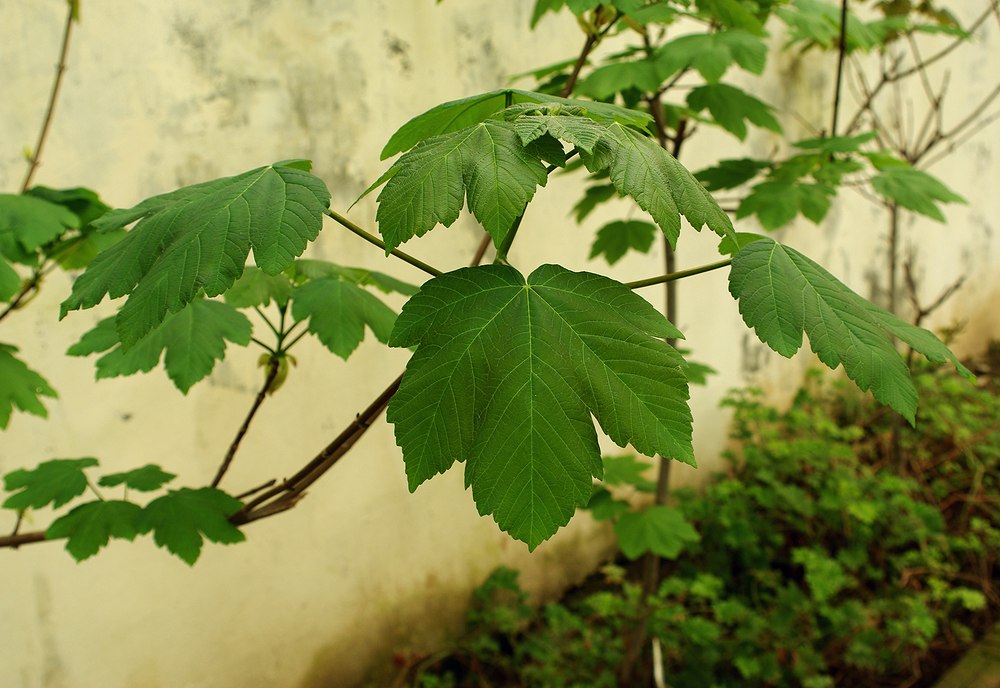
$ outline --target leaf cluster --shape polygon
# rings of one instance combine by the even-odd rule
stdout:
[[[204,540],[226,544],[244,541],[245,535],[228,521],[228,517],[243,505],[240,501],[213,487],[169,489],[142,506],[129,498],[129,491],[148,493],[159,491],[176,477],[153,464],[123,472],[107,474],[98,479],[96,485],[105,488],[123,487],[122,499],[105,499],[90,480],[86,470],[99,465],[95,458],[51,459],[32,469],[19,469],[4,475],[4,487],[9,494],[1,506],[22,514],[29,509],[60,508],[72,502],[77,502],[69,512],[59,514],[44,533],[49,540],[66,539],[65,549],[79,562],[96,554],[113,539],[133,540],[139,535],[152,533],[154,542],[191,565],[199,558]],[[78,501],[89,489],[97,499],[83,502]]]

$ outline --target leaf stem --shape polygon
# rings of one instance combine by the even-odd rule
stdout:
[[[352,222],[335,211],[326,209],[325,214],[358,236],[396,257],[433,276],[440,276],[443,272],[414,257],[396,249],[387,249],[386,244],[380,239],[374,235],[364,230]]]
[[[27,191],[39,164],[40,156],[49,132],[55,107],[61,87],[63,76],[67,68],[66,59],[73,25],[76,19],[76,14],[73,2],[69,4],[65,27],[63,34],[59,58],[47,108],[35,147],[29,159],[29,166],[21,187],[21,193]]]
[[[504,238],[501,244],[497,249],[494,263],[498,263],[507,264],[507,255],[512,245],[523,219],[525,210],[522,210],[521,214],[516,217]]]
[[[688,269],[665,274],[655,277],[625,283],[625,286],[631,289],[636,289],[670,282],[692,276],[716,270],[728,266],[732,263],[732,258],[725,260]]]
[[[289,349],[305,336],[308,334],[308,329],[304,329],[297,334],[291,341],[283,345],[281,349],[281,354],[287,353]],[[290,331],[285,334],[290,334],[292,330],[288,330]]]
[[[276,357],[272,357],[268,362],[268,368],[264,383],[258,392],[252,405],[229,448],[211,483],[211,487],[217,487],[230,466],[242,440],[246,434],[253,419],[266,397],[279,372],[280,360]]]
[[[270,320],[259,306],[254,306],[255,312],[260,316],[275,335],[275,336],[280,337],[280,331]]]
[[[251,337],[251,341],[264,349],[273,355],[277,355],[277,353],[272,347],[265,343],[261,340],[255,337]]]
[[[847,50],[847,30],[848,8],[848,0],[841,0],[841,8],[838,47],[838,52],[837,69],[835,81],[832,117],[830,136],[833,137],[837,135],[838,117],[841,97],[844,62]]]

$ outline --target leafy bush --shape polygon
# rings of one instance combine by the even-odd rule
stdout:
[[[745,686],[926,685],[943,663],[967,645],[998,604],[993,566],[1000,552],[997,475],[1000,464],[1000,398],[990,377],[976,387],[949,374],[922,369],[915,378],[923,400],[916,429],[899,425],[891,414],[847,386],[811,375],[787,412],[765,404],[759,389],[734,393],[726,403],[735,410],[733,437],[738,442],[728,473],[717,476],[702,492],[678,491],[677,508],[701,536],[687,542],[656,593],[642,605],[641,586],[629,580],[624,568],[615,564],[563,601],[531,612],[511,570],[498,570],[477,593],[469,619],[468,634],[433,678],[420,676],[415,684],[463,686],[484,685],[613,686],[623,657],[626,631],[647,622],[669,686]]]

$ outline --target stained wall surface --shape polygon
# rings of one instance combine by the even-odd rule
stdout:
[[[294,686],[384,685],[393,651],[426,652],[457,628],[470,591],[499,563],[517,566],[537,599],[545,599],[584,575],[611,552],[609,534],[583,516],[532,554],[477,514],[458,468],[409,493],[392,430],[380,421],[295,510],[247,527],[248,542],[234,547],[208,546],[193,569],[144,542],[114,543],[98,557],[78,565],[56,544],[2,551],[0,659],[10,684],[28,688]],[[137,0],[129,3],[85,2],[68,57],[69,67],[37,182],[53,187],[88,186],[119,207],[183,185],[294,157],[310,158],[333,193],[332,207],[344,209],[385,169],[377,154],[395,127],[436,103],[504,86],[512,74],[565,59],[578,51],[582,36],[572,20],[549,18],[527,31],[532,2],[239,0],[215,2]],[[63,357],[64,350],[110,311],[104,306],[56,321],[59,303],[69,291],[69,278],[55,274],[32,305],[8,318],[0,331],[59,391],[47,421],[20,414],[0,438],[0,473],[55,457],[97,456],[109,470],[159,462],[194,487],[210,481],[261,380],[254,351],[232,348],[210,378],[184,398],[159,370],[143,376],[94,382],[93,361]],[[999,299],[997,128],[976,136],[932,171],[969,199],[969,206],[948,208],[948,226],[904,216],[904,250],[914,249],[922,296],[928,302],[961,273],[970,285],[929,323],[968,322],[955,347],[961,351],[999,334],[994,312]],[[335,435],[403,368],[407,353],[366,342],[347,365],[311,341],[298,349],[298,367],[252,428],[224,485],[235,492],[293,471]],[[678,322],[696,359],[711,363],[720,373],[692,393],[700,471],[678,471],[678,481],[690,484],[720,465],[727,423],[718,401],[730,387],[752,381],[786,399],[812,356],[780,361],[745,331],[721,270],[683,282]],[[0,4],[0,191],[16,192],[25,171],[22,148],[32,145],[40,122],[58,49],[65,2],[3,0]],[[532,205],[510,259],[525,270],[548,261],[629,278],[658,274],[663,256],[628,257],[612,270],[587,258],[594,228],[631,208],[614,203],[578,227],[568,214],[580,191],[579,178],[554,177]],[[848,195],[820,227],[799,223],[779,234],[865,295],[882,298],[885,216],[876,205]],[[773,76],[759,85],[794,132],[800,117],[816,119],[829,107],[833,63],[808,54],[772,65]],[[995,83],[1000,65],[995,21],[953,62],[950,98],[957,121]],[[386,258],[355,237],[329,226],[308,254],[343,264],[373,267],[419,283],[422,273]],[[465,218],[407,248],[446,270],[467,263],[482,234]],[[682,161],[695,170],[734,149],[729,136],[707,132],[686,150]],[[712,236],[690,232],[681,238],[680,268],[718,260]],[[350,211],[355,223],[374,227],[374,204],[369,198]],[[779,145],[776,137],[756,133],[746,145],[763,156]],[[40,514],[24,528],[45,527]]]

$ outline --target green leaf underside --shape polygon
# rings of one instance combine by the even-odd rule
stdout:
[[[123,346],[114,318],[104,319],[68,350],[67,354],[78,357],[107,351],[96,363],[98,379],[132,375],[139,372],[150,372],[162,360],[168,376],[183,394],[195,384],[209,375],[217,362],[224,357],[227,341],[243,346],[249,344],[253,327],[246,317],[228,304],[204,299],[196,299],[179,311],[170,315],[157,327],[127,349]]]
[[[603,483],[610,485],[629,485],[642,492],[653,492],[656,488],[656,482],[645,477],[651,466],[649,462],[638,458],[633,455],[624,455],[620,456],[607,456],[603,457],[604,469]]]
[[[126,237],[96,258],[73,286],[72,294],[62,303],[61,316],[75,309],[93,307],[105,297],[129,296],[115,319],[121,342],[128,348],[161,323],[169,312],[177,312],[193,300],[201,289],[210,297],[226,291],[242,273],[251,248],[257,265],[269,274],[276,274],[288,266],[318,234],[330,196],[323,182],[302,169],[295,161],[259,168],[234,177],[217,179],[151,198],[129,210],[112,211],[93,223],[100,229],[110,231],[140,220]]]
[[[65,269],[69,270],[85,268],[99,252],[110,247],[125,235],[124,230],[99,232],[90,224],[110,209],[93,190],[80,187],[64,189],[55,189],[43,186],[36,186],[26,191],[29,195],[61,206],[76,215],[79,220],[79,234],[65,238],[47,247],[47,254],[52,257]]]
[[[768,180],[755,185],[751,191],[741,202],[736,214],[737,218],[741,218],[756,214],[762,226],[769,231],[777,229],[789,223],[800,213],[808,219],[817,224],[824,220],[837,189],[826,184],[795,182],[784,180]]]
[[[656,229],[655,225],[642,221],[630,220],[628,221],[615,221],[607,224],[599,229],[590,254],[591,259],[603,255],[608,263],[612,265],[622,258],[630,249],[643,253],[648,253],[654,240]]]
[[[738,302],[744,320],[763,342],[783,356],[790,357],[802,346],[803,333],[809,337],[811,347],[823,363],[833,369],[843,364],[846,374],[864,391],[870,390],[879,401],[892,407],[913,423],[918,397],[904,361],[889,339],[893,335],[931,360],[938,362],[951,361],[962,374],[972,376],[950,351],[929,331],[907,324],[856,294],[821,267],[801,254],[768,238],[763,238],[747,245],[733,258],[729,289]]]
[[[679,510],[664,506],[653,506],[643,511],[630,511],[622,514],[614,526],[619,546],[625,556],[633,560],[646,553],[651,552],[663,558],[674,559],[681,553],[687,543],[696,542],[701,538]]]
[[[19,511],[31,508],[37,509],[50,505],[57,508],[86,492],[88,482],[83,469],[98,465],[98,461],[92,457],[80,459],[55,459],[44,462],[33,469],[21,469],[10,472],[4,478],[5,489],[10,492],[17,491],[4,501],[3,507]]]
[[[887,168],[871,179],[872,187],[881,195],[894,201],[903,207],[941,222],[945,222],[945,217],[937,203],[968,203],[965,199],[954,192],[937,179],[920,170],[901,166]]]
[[[0,429],[7,428],[14,408],[41,417],[47,417],[47,411],[41,400],[43,396],[55,398],[57,394],[47,381],[14,355],[17,351],[16,347],[0,343]]]
[[[194,564],[200,554],[204,539],[218,543],[230,544],[245,541],[245,535],[228,521],[228,517],[243,505],[240,501],[218,489],[207,487],[197,489],[185,488],[170,491],[165,495],[154,500],[144,508],[138,524],[138,533],[153,532],[155,543],[174,554],[190,565]]]
[[[347,280],[329,277],[311,280],[295,289],[292,296],[292,313],[296,321],[308,320],[308,331],[312,333],[333,353],[346,360],[363,340],[365,326],[369,328],[379,341],[387,343],[396,318],[395,312],[366,290]]]
[[[616,122],[598,122],[572,114],[547,114],[522,108],[511,108],[509,121],[489,120],[463,130],[424,141],[396,161],[378,198],[377,218],[380,231],[389,249],[440,224],[448,226],[457,219],[464,200],[499,247],[515,218],[519,216],[539,185],[544,185],[548,175],[535,147],[539,141],[561,139],[576,147],[589,171],[596,173],[607,170],[611,182],[620,195],[630,196],[651,216],[673,245],[679,235],[681,214],[698,230],[705,224],[721,235],[734,233],[731,221],[701,184],[679,162],[646,135]]]
[[[138,523],[143,509],[134,503],[118,500],[88,502],[78,506],[52,523],[45,533],[47,539],[56,539],[67,538],[66,549],[78,562],[94,555],[109,542],[110,538],[133,540],[138,533]]]
[[[577,100],[516,89],[501,89],[441,104],[415,117],[402,126],[388,141],[381,154],[381,159],[385,160],[394,154],[406,151],[425,139],[460,130],[484,121],[505,108],[509,95],[510,105],[526,103],[536,104],[551,103],[581,107],[594,116],[605,120],[618,121],[628,125],[644,128],[653,120],[649,115],[610,104]]]
[[[513,267],[494,265],[455,271],[430,280],[404,307],[389,342],[393,346],[418,346],[387,412],[403,454],[411,490],[459,460],[466,462],[466,479],[481,514],[492,514],[501,528],[533,549],[563,525],[592,495],[592,478],[602,475],[602,464],[591,413],[611,439],[622,446],[631,443],[640,453],[665,455],[693,464],[687,387],[680,355],[661,339],[681,335],[658,311],[623,285],[604,277],[549,265],[538,268],[526,281]]]
[[[56,239],[68,229],[79,227],[79,218],[64,207],[30,195],[0,194],[0,253],[10,261],[28,264],[34,264],[37,250],[46,244]]]
[[[740,159],[727,159],[719,161],[714,167],[706,168],[698,172],[694,176],[705,185],[707,190],[712,191],[735,188],[751,180],[762,170],[771,165],[766,161],[747,158]]]
[[[272,300],[280,305],[286,303],[290,297],[293,284],[285,274],[271,275],[255,266],[246,266],[243,273],[224,294],[225,303],[237,308],[248,308],[269,305]]]
[[[103,476],[98,482],[99,486],[110,487],[124,485],[128,488],[144,492],[155,491],[177,476],[164,471],[158,466],[153,464],[149,464],[139,468]]]
[[[19,275],[3,256],[0,256],[0,302],[5,302],[10,300],[18,291],[21,285],[21,279]]]

